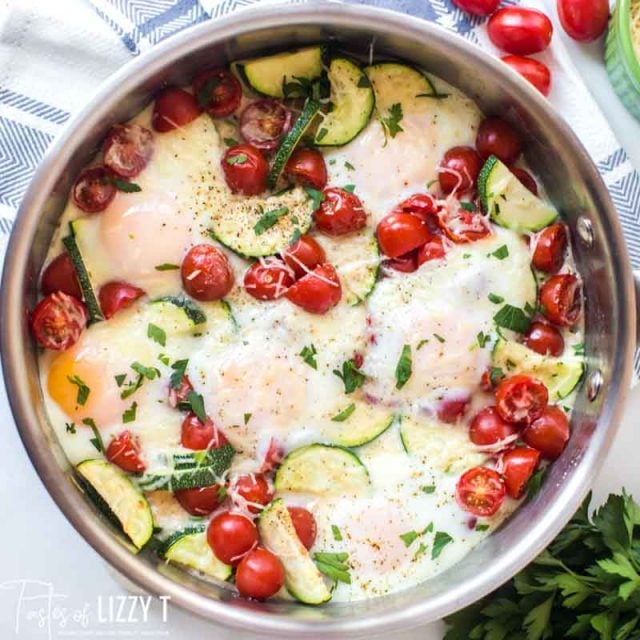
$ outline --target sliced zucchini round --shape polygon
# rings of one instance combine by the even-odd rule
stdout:
[[[216,557],[207,543],[205,527],[190,527],[176,532],[167,539],[160,550],[160,554],[169,561],[185,566],[222,581],[228,580],[232,572],[232,567],[223,563]]]
[[[345,408],[334,416],[330,416],[327,426],[323,430],[323,435],[334,444],[350,448],[362,446],[371,442],[377,438],[393,424],[395,416],[386,408],[369,404],[362,400],[356,400],[351,403],[345,402]]]

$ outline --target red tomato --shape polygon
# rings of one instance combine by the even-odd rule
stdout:
[[[576,276],[571,274],[554,275],[543,284],[540,293],[540,302],[543,308],[544,315],[553,323],[562,326],[573,326],[577,321],[581,312],[581,288]]]
[[[489,15],[494,12],[499,4],[500,0],[453,0],[453,3],[462,10],[473,15],[484,17]]]
[[[469,432],[470,439],[474,444],[482,446],[487,445],[493,445],[504,440],[517,433],[517,428],[512,424],[504,420],[497,411],[495,407],[491,406],[483,409],[477,413],[471,422]]]
[[[473,147],[458,146],[450,149],[445,153],[438,170],[438,178],[441,189],[445,194],[469,191],[475,187],[476,181],[483,164],[482,159]]]
[[[243,110],[240,120],[240,132],[244,140],[248,143],[259,149],[270,151],[276,149],[282,136],[291,128],[291,111],[282,103],[273,99],[261,99],[251,103]]]
[[[456,498],[459,505],[462,509],[476,516],[488,517],[494,515],[503,503],[506,492],[504,481],[496,471],[487,467],[475,467],[466,471],[459,479],[456,488]]]
[[[219,249],[211,245],[201,244],[191,248],[183,260],[181,267],[181,274],[183,286],[186,292],[195,299],[202,301],[208,301],[219,300],[229,293],[234,283],[234,275],[226,255]]]
[[[291,269],[283,262],[278,259],[272,259],[263,263],[259,261],[254,263],[245,273],[244,280],[245,291],[258,300],[273,300],[281,297],[294,282],[294,276]]]
[[[514,499],[520,499],[523,495],[528,482],[533,474],[538,465],[540,457],[540,453],[536,450],[529,447],[517,447],[503,454],[502,461],[502,473],[504,480],[507,494]]]
[[[145,291],[128,283],[115,281],[104,284],[100,289],[98,295],[101,310],[104,316],[108,319],[121,309],[129,307],[135,300],[145,295]]]
[[[238,477],[235,482],[233,488],[236,493],[247,502],[252,504],[247,505],[248,510],[252,513],[259,513],[261,508],[253,505],[267,505],[273,498],[273,492],[263,474],[258,473],[243,475]]]
[[[488,22],[488,35],[495,46],[506,51],[511,54],[520,55],[528,55],[540,52],[547,48],[550,44],[553,32],[553,25],[549,18],[543,13],[536,10],[517,7],[501,8],[493,14]]]
[[[261,151],[249,144],[240,144],[229,148],[225,153],[221,162],[227,184],[233,193],[239,193],[247,196],[260,194],[265,191],[267,175],[269,171],[269,165]]]
[[[192,515],[197,516],[203,516],[211,513],[220,506],[224,499],[224,493],[220,485],[216,484],[214,485],[199,488],[175,490],[174,496],[185,510]]]
[[[420,266],[428,261],[441,259],[446,255],[446,251],[442,237],[435,234],[430,240],[417,250],[417,265]]]
[[[324,233],[334,236],[339,236],[360,230],[366,226],[366,213],[358,196],[343,189],[335,187],[328,187],[323,192],[324,198],[314,216],[317,228]]]
[[[389,268],[404,273],[411,273],[416,271],[418,267],[418,253],[419,249],[417,249],[392,259],[384,260],[382,263],[385,268]]]
[[[272,437],[269,442],[269,445],[262,464],[260,468],[260,472],[265,473],[273,470],[278,467],[280,463],[285,456],[285,452],[284,448],[276,439]]]
[[[147,165],[153,153],[153,133],[148,129],[136,124],[127,123],[113,126],[107,135],[103,149],[103,161],[106,166],[118,175],[128,178],[137,176]]]
[[[567,235],[565,226],[560,223],[555,223],[542,230],[538,235],[535,242],[535,247],[532,259],[533,266],[537,269],[549,273],[556,273],[561,267],[564,261],[567,244]]]
[[[162,90],[157,94],[154,105],[152,116],[152,125],[153,129],[159,132],[166,132],[183,127],[191,122],[200,116],[201,111],[195,98],[192,94],[178,87],[169,87]]]
[[[609,0],[557,0],[558,15],[562,26],[569,36],[578,41],[587,42],[597,39],[606,30],[609,17]]]
[[[284,297],[312,314],[323,314],[333,307],[340,301],[342,290],[339,278],[333,266],[328,263],[323,263],[301,278],[287,290]]]
[[[181,443],[183,447],[193,450],[200,450],[220,448],[228,442],[224,435],[214,424],[212,420],[208,417],[203,424],[194,412],[189,412],[182,422],[181,429]]]
[[[539,379],[526,375],[515,375],[500,382],[496,390],[496,408],[501,417],[508,422],[529,424],[541,416],[548,403],[548,391],[546,387]]]
[[[516,167],[509,168],[515,177],[532,193],[537,196],[538,194],[538,187],[536,181],[530,173],[523,169]]]
[[[476,148],[481,157],[486,160],[489,156],[493,155],[497,157],[504,163],[509,165],[515,162],[522,152],[522,141],[518,133],[514,130],[510,124],[498,117],[489,117],[482,121],[479,127],[476,139]]]
[[[561,334],[556,328],[549,324],[542,322],[533,322],[530,326],[524,338],[524,344],[534,351],[543,355],[550,355],[558,358],[564,351],[564,340]]]
[[[545,64],[538,60],[521,56],[511,55],[500,58],[509,66],[539,90],[544,96],[548,96],[551,90],[551,73],[549,69]]]
[[[235,578],[235,582],[239,592],[244,597],[264,600],[277,593],[284,586],[285,576],[283,565],[276,555],[264,548],[258,547],[247,554],[238,565]]]
[[[308,235],[303,235],[283,252],[282,257],[284,261],[294,272],[296,279],[301,277],[320,264],[326,262],[326,255],[324,250],[315,239]]]
[[[223,68],[215,68],[203,72],[197,75],[194,81],[193,90],[198,105],[212,116],[216,118],[223,118],[232,114],[240,106],[242,95],[242,88],[237,78],[229,71]]]
[[[482,214],[479,208],[475,211],[470,211],[463,209],[458,201],[454,201],[449,203],[439,214],[439,218],[442,228],[449,239],[456,243],[461,244],[475,241],[484,238],[491,233],[491,227],[487,217]]]
[[[307,550],[311,549],[315,541],[317,534],[317,525],[313,514],[305,508],[296,506],[288,507],[288,511],[290,515],[298,537],[303,545]]]
[[[551,460],[558,458],[564,449],[570,437],[569,421],[564,411],[556,406],[549,406],[540,417],[525,428],[522,433],[522,438],[526,444],[538,450],[544,458]]]
[[[207,541],[213,552],[220,561],[226,564],[237,565],[243,556],[249,552],[258,543],[258,535],[256,527],[250,518],[239,513],[224,512],[217,515],[210,521],[207,530]]]
[[[189,393],[194,390],[189,379],[185,374],[182,379],[179,388],[175,389],[171,387],[169,388],[168,397],[169,405],[173,408],[184,409],[186,406],[189,410],[190,406],[188,403]]]
[[[62,351],[67,349],[76,343],[86,325],[87,317],[85,307],[78,299],[58,291],[43,298],[34,309],[31,315],[31,328],[35,339],[44,348],[53,350]]]
[[[318,151],[304,148],[300,148],[293,153],[287,162],[284,171],[287,178],[293,182],[319,190],[324,189],[327,183],[327,170],[323,155]]]
[[[462,397],[464,398],[447,399],[440,402],[437,409],[437,416],[439,420],[448,424],[456,424],[464,414],[470,401],[470,397]]]
[[[144,471],[146,467],[140,456],[140,448],[138,440],[132,436],[131,431],[125,430],[112,439],[106,451],[107,460],[123,469],[124,471],[132,473],[140,473]]]
[[[414,215],[407,213],[391,213],[382,219],[377,225],[376,232],[380,248],[384,254],[392,258],[398,258],[423,245],[431,239],[431,234],[424,222]]]
[[[115,196],[117,190],[113,180],[115,175],[108,169],[101,166],[97,166],[84,170],[77,179],[72,188],[72,199],[76,206],[87,213],[95,213],[103,211],[108,206]]]
[[[73,263],[68,253],[64,252],[56,257],[48,264],[43,273],[41,279],[41,290],[44,296],[59,291],[64,293],[80,300],[82,299],[82,292]]]
[[[434,197],[429,194],[415,194],[399,204],[393,209],[392,213],[407,213],[415,216],[427,223],[438,220],[434,217],[439,212]],[[435,223],[434,228],[438,226]]]

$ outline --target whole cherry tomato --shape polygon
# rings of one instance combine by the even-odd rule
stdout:
[[[499,4],[500,0],[453,0],[453,3],[462,10],[471,14],[483,17],[488,16],[496,10]]]
[[[559,331],[551,325],[544,322],[535,321],[531,324],[524,338],[524,345],[542,355],[550,355],[558,358],[564,352],[564,339]]]
[[[64,252],[59,255],[49,263],[42,274],[40,287],[44,296],[59,291],[76,298],[82,300],[82,292],[73,263],[68,253]]]
[[[379,244],[383,254],[391,258],[398,258],[423,245],[431,239],[431,235],[425,223],[418,217],[408,213],[401,212],[388,214],[377,224],[376,233]]]
[[[211,520],[207,529],[207,541],[215,556],[222,562],[226,564],[237,565],[245,554],[255,547],[258,541],[258,535],[256,527],[252,520],[239,513],[225,512],[217,515]]]
[[[564,259],[567,246],[567,234],[565,226],[560,223],[554,223],[541,231],[538,235],[535,241],[535,246],[532,259],[533,266],[537,269],[549,273],[556,273],[562,266]]]
[[[117,189],[114,183],[114,179],[115,175],[106,167],[96,166],[84,170],[77,179],[72,188],[72,199],[75,205],[83,211],[89,213],[95,213],[103,211],[115,197]]]
[[[475,444],[481,446],[492,445],[505,440],[518,432],[516,427],[502,418],[495,407],[491,406],[483,409],[475,415],[470,424],[469,433],[470,440]]]
[[[314,214],[315,222],[318,229],[327,235],[338,236],[358,231],[366,226],[366,213],[358,196],[343,189],[335,187],[330,187],[323,190],[323,199],[318,210]]]
[[[245,272],[244,281],[244,285],[247,292],[253,297],[260,300],[274,300],[284,295],[287,290],[294,282],[294,275],[291,269],[281,260],[276,258],[263,262],[257,261]]]
[[[489,37],[495,46],[511,54],[518,55],[528,55],[540,52],[547,48],[550,44],[553,32],[553,26],[551,20],[543,13],[537,10],[518,7],[509,7],[497,10],[489,20],[487,25]]]
[[[224,435],[214,424],[208,416],[205,422],[201,422],[196,413],[190,412],[184,419],[181,426],[181,443],[183,447],[193,450],[200,450],[220,448],[228,442]]]
[[[482,121],[479,127],[476,139],[476,148],[481,157],[486,160],[489,156],[493,155],[497,157],[505,164],[510,165],[518,159],[522,151],[522,141],[519,135],[510,124],[498,117],[489,117]]]
[[[305,508],[297,506],[289,506],[288,510],[298,537],[303,545],[307,550],[311,549],[315,541],[317,534],[317,526],[316,521],[312,513]]]
[[[581,312],[581,288],[576,276],[572,274],[554,275],[543,284],[540,293],[540,302],[545,316],[552,322],[560,326],[573,326],[577,321]]]
[[[181,410],[190,410],[189,397],[190,392],[194,390],[188,376],[184,375],[181,380],[179,387],[176,389],[169,387],[168,398],[169,405],[173,408],[177,408]]]
[[[323,155],[318,151],[304,148],[300,148],[293,152],[286,164],[284,172],[286,176],[289,180],[298,184],[320,190],[324,189],[327,183],[327,171],[325,161]]]
[[[494,515],[503,503],[506,492],[505,484],[501,476],[493,469],[486,467],[475,467],[466,471],[459,479],[456,488],[456,498],[459,505],[462,509],[476,516],[486,517]]]
[[[140,473],[144,471],[146,466],[141,459],[139,441],[133,437],[130,431],[125,430],[112,439],[106,450],[106,458],[111,462],[127,472],[134,473]]]
[[[438,405],[436,413],[439,420],[448,424],[454,424],[458,422],[466,412],[470,400],[469,396],[459,398],[442,400]]]
[[[219,249],[211,245],[201,244],[195,246],[190,249],[183,260],[181,267],[181,274],[183,286],[186,292],[195,299],[202,301],[208,301],[219,300],[229,293],[234,283],[234,275],[226,255]]]
[[[266,188],[266,181],[269,170],[268,162],[260,150],[249,144],[240,144],[229,148],[225,153],[221,162],[226,182],[233,193],[238,193],[249,196],[262,194]]]
[[[342,290],[339,278],[333,266],[328,263],[323,263],[302,277],[287,290],[285,297],[293,303],[311,313],[318,314],[323,314],[340,302]]]
[[[98,294],[98,298],[103,315],[107,319],[111,318],[115,313],[124,308],[128,307],[136,300],[145,295],[145,291],[128,283],[115,281],[104,284],[100,289]]]
[[[273,492],[268,483],[264,475],[260,473],[240,475],[234,482],[232,490],[248,503],[247,508],[252,513],[259,513],[262,508],[256,505],[267,505],[273,498]]]
[[[551,73],[549,69],[545,64],[538,60],[521,56],[514,55],[510,55],[501,58],[503,62],[509,66],[539,90],[544,96],[548,96],[551,90]]]
[[[320,264],[326,262],[326,255],[324,250],[314,238],[308,235],[304,235],[282,252],[282,257],[284,261],[294,272],[296,278],[300,278]]]
[[[519,499],[523,496],[526,486],[538,465],[540,457],[540,453],[535,449],[528,447],[517,447],[505,453],[502,457],[502,472],[504,479],[507,494],[514,499]]]
[[[103,163],[117,175],[129,178],[137,176],[147,165],[153,153],[153,133],[148,129],[137,124],[129,123],[112,126],[107,136],[103,148]]]
[[[248,143],[259,149],[270,151],[277,148],[282,137],[290,128],[292,119],[291,112],[283,103],[273,99],[261,99],[251,103],[244,109],[240,118],[240,132],[244,140]]]
[[[523,169],[516,167],[512,167],[510,170],[517,179],[532,193],[537,196],[538,194],[538,187],[536,181],[531,174],[527,171]]]
[[[198,106],[215,118],[223,118],[231,115],[240,105],[242,96],[242,88],[237,78],[229,70],[222,68],[215,68],[199,73],[194,80],[193,90]]]
[[[438,170],[438,178],[441,189],[446,195],[455,191],[460,193],[468,191],[474,188],[483,163],[481,158],[475,149],[471,147],[462,146],[458,146],[450,149],[445,153]]]
[[[260,546],[245,555],[237,567],[235,582],[239,592],[242,596],[259,600],[264,600],[277,593],[284,586],[285,574],[281,561],[270,551]]]
[[[182,507],[190,514],[196,516],[202,516],[210,514],[222,504],[224,497],[224,490],[219,484],[197,488],[175,490],[174,495]]]
[[[606,30],[609,17],[609,0],[557,0],[558,15],[562,26],[569,36],[577,41],[588,42],[597,39]]]
[[[157,94],[154,105],[152,116],[152,126],[154,130],[163,133],[185,126],[200,116],[201,111],[195,98],[192,94],[178,87],[169,87],[162,90]]]
[[[33,335],[37,342],[43,347],[51,350],[62,351],[67,349],[77,342],[86,325],[87,315],[84,305],[77,299],[62,292],[58,291],[43,298],[32,312],[30,322]]]
[[[439,220],[442,228],[449,239],[458,244],[473,242],[483,238],[491,234],[491,227],[487,217],[482,214],[478,208],[473,211],[466,210],[456,201],[439,211]]]
[[[393,209],[392,213],[406,213],[414,215],[426,223],[434,222],[434,231],[437,226],[437,220],[436,216],[438,209],[434,197],[429,194],[422,194],[418,193],[413,195],[399,204]]]
[[[545,385],[539,379],[526,375],[519,374],[503,380],[496,389],[496,409],[500,416],[507,422],[529,424],[541,416],[548,404],[548,391]]]
[[[522,438],[526,444],[540,452],[544,458],[551,460],[555,460],[563,451],[570,437],[569,421],[564,411],[556,406],[548,406],[540,417],[525,428],[522,433]]]

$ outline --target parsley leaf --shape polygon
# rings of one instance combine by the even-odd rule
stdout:
[[[355,170],[355,167],[350,162],[346,161],[344,161],[344,165],[346,169],[351,170]]]
[[[220,77],[215,77],[215,76],[206,80],[199,89],[196,96],[197,103],[200,109],[203,110],[209,105],[212,100],[215,89],[220,85],[222,81]]]
[[[407,383],[411,376],[412,372],[412,358],[410,345],[405,344],[402,349],[402,351],[395,370],[396,389],[400,389]]]
[[[485,335],[483,331],[480,331],[477,336],[477,340],[480,347],[480,348],[484,348],[485,347],[487,343],[491,341],[491,336],[487,334],[486,333]]]
[[[238,141],[233,138],[229,137],[225,137],[223,140],[226,146],[230,147],[234,146],[238,144]]]
[[[491,366],[489,373],[489,377],[491,382],[496,387],[504,377],[504,373],[502,368],[498,367]]]
[[[438,334],[434,333],[433,335],[440,343],[444,343],[446,341],[445,338],[444,338]]]
[[[103,453],[105,452],[105,448],[100,432],[99,432],[95,422],[93,419],[88,417],[83,419],[82,423],[91,428],[94,436],[90,441],[97,451]]]
[[[176,390],[180,388],[183,379],[185,375],[189,360],[187,359],[178,360],[171,365],[171,368],[173,371],[170,377],[170,388]]]
[[[343,186],[343,190],[344,190],[350,193],[354,193],[355,189],[355,185],[353,184],[348,184]]]
[[[366,377],[357,367],[354,360],[351,359],[344,362],[342,366],[342,371],[334,368],[333,373],[342,380],[344,385],[346,395],[351,393],[363,385]]]
[[[202,423],[205,423],[207,420],[207,416],[204,407],[204,401],[202,395],[201,395],[194,391],[190,391],[188,395],[188,401],[190,405],[191,409]]]
[[[254,231],[257,236],[261,235],[276,224],[279,219],[289,213],[288,207],[281,207],[277,209],[264,212],[253,228]]]
[[[509,251],[507,245],[503,245],[490,254],[500,260],[502,260],[509,256]]]
[[[415,531],[409,531],[399,536],[405,545],[407,548],[418,538],[420,534]]]
[[[400,132],[404,131],[400,123],[403,118],[403,114],[402,105],[399,103],[394,103],[390,108],[387,116],[380,119],[381,123],[385,132],[385,136],[390,135],[393,139]]]
[[[147,337],[154,341],[162,346],[166,346],[166,334],[164,330],[160,327],[152,323],[149,323],[147,329]]]
[[[121,179],[115,178],[110,178],[109,182],[115,186],[117,190],[125,193],[129,193],[140,192],[142,189],[138,184]]]
[[[506,304],[494,315],[493,319],[497,326],[512,330],[521,333],[525,333],[529,327],[530,319],[521,308]]]
[[[118,387],[121,387],[125,380],[127,376],[127,374],[119,374],[115,376],[114,377],[114,378]]]
[[[493,293],[489,293],[488,296],[489,301],[495,304],[500,304],[505,301],[503,297]]]
[[[130,407],[123,412],[122,419],[123,424],[135,421],[136,420],[137,406],[138,406],[135,400]]]
[[[76,400],[77,404],[81,406],[85,405],[91,391],[84,381],[77,375],[67,376],[68,381],[72,384],[77,386],[78,388]]]
[[[431,555],[431,559],[437,559],[442,552],[445,546],[453,541],[453,539],[448,533],[440,531],[436,531],[435,535]]]
[[[421,491],[425,493],[426,494],[432,494],[434,493],[436,489],[435,485],[431,484],[433,485],[424,485],[420,487]]]
[[[425,345],[429,343],[429,340],[427,339],[422,339],[418,344],[416,349],[419,350]]]
[[[333,538],[336,541],[342,541],[343,539],[340,529],[334,524],[332,524],[331,527]]]
[[[482,532],[486,531],[490,528],[488,524],[482,523],[477,523],[475,527],[475,531]]]
[[[248,156],[243,153],[239,153],[239,154],[228,156],[225,161],[230,165],[243,164],[248,160]]]
[[[298,355],[301,356],[305,363],[312,368],[317,370],[317,362],[315,357],[317,353],[315,346],[311,343],[309,346],[305,346]]]
[[[65,423],[65,428],[66,432],[72,434],[76,434],[76,428],[75,423],[71,422],[72,423]]]
[[[179,265],[170,263],[162,263],[164,264],[157,265],[155,266],[155,270],[159,271],[163,271],[176,270],[180,269]]]
[[[470,212],[475,212],[476,210],[476,206],[473,202],[465,201],[461,201],[460,204],[460,208],[463,210]]]
[[[331,579],[349,584],[351,583],[350,568],[347,563],[348,559],[348,553],[341,553],[316,552],[313,557],[319,571]]]
[[[580,356],[584,356],[585,354],[585,344],[586,343],[582,342],[581,343],[573,345],[574,354]]]
[[[243,416],[243,420],[245,425],[247,425],[250,420],[252,416],[252,413],[245,413]]]
[[[352,403],[343,410],[338,413],[338,414],[331,418],[332,421],[337,422],[343,422],[347,420],[354,412],[356,408],[356,404]]]
[[[311,199],[312,199],[314,212],[320,207],[320,205],[324,199],[324,195],[322,191],[317,190],[311,187],[304,187],[304,190]]]

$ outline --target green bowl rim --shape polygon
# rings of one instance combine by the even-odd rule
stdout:
[[[640,90],[640,62],[635,50],[631,35],[631,22],[630,18],[631,8],[631,0],[618,0],[615,10],[614,20],[623,55],[628,71]]]

